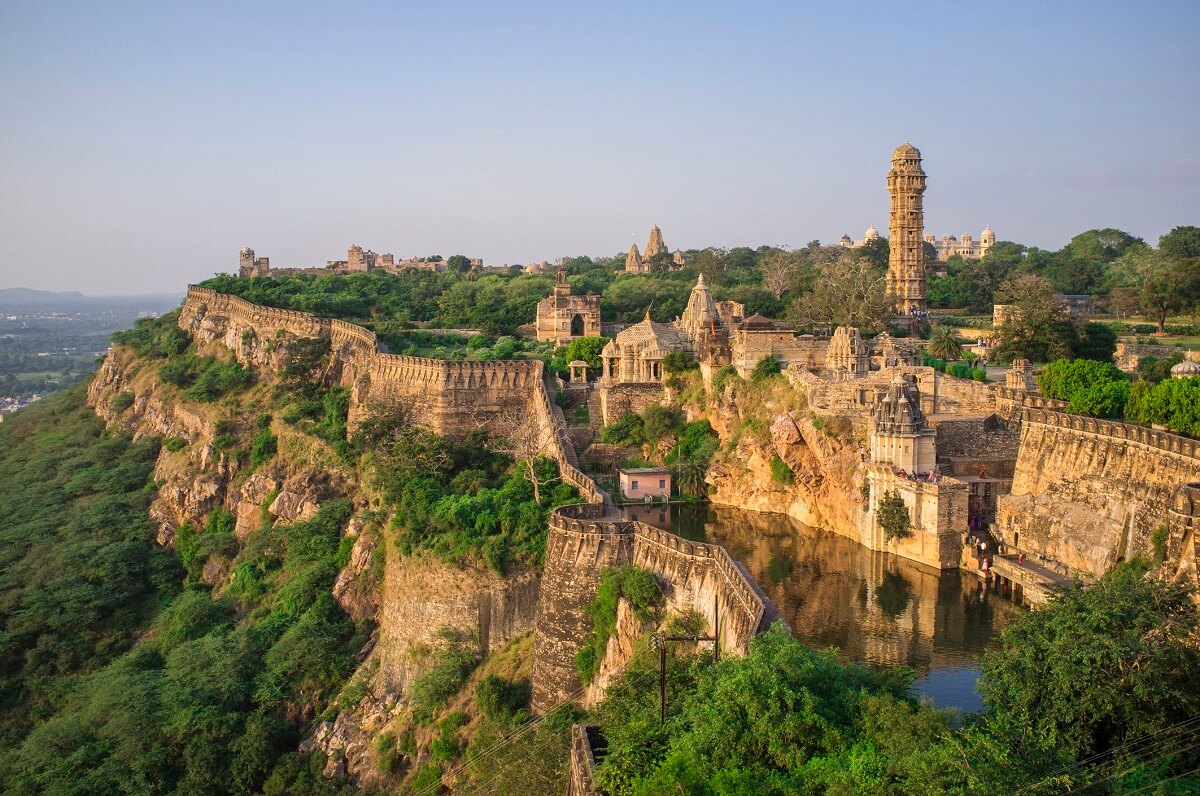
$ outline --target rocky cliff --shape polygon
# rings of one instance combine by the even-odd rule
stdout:
[[[759,404],[750,408],[729,397],[717,395],[705,415],[721,439],[724,456],[718,455],[708,473],[710,502],[750,510],[785,514],[811,526],[825,528],[864,543],[859,528],[862,476],[858,469],[860,444],[856,440],[854,427],[848,418],[818,416],[804,409],[789,408],[784,402]],[[772,477],[771,460],[778,456],[793,474],[789,484]],[[688,413],[700,414],[694,406]]]

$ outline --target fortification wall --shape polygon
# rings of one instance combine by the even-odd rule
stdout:
[[[1118,343],[1113,356],[1114,361],[1119,369],[1132,373],[1137,371],[1142,359],[1149,357],[1153,357],[1157,359],[1168,359],[1179,353],[1186,353],[1180,347],[1148,344]]]
[[[243,362],[275,367],[289,339],[323,336],[332,346],[328,379],[351,387],[351,423],[356,423],[395,399],[406,399],[421,421],[443,434],[460,435],[490,423],[533,423],[538,448],[558,463],[563,481],[577,488],[586,502],[558,508],[551,514],[544,571],[537,605],[534,674],[534,707],[540,710],[581,692],[573,658],[591,628],[583,609],[594,598],[601,570],[612,565],[636,563],[657,575],[674,608],[701,612],[714,629],[714,606],[718,606],[722,648],[741,653],[764,617],[766,600],[751,579],[721,547],[690,542],[652,527],[616,520],[609,497],[581,470],[561,410],[551,399],[552,390],[540,361],[463,362],[437,360],[383,353],[375,335],[363,327],[298,312],[263,307],[193,285],[181,311],[179,325],[205,342],[225,344]],[[443,616],[477,615],[482,642],[490,648],[527,625],[531,580],[465,593],[466,603],[442,610]],[[385,594],[381,614],[394,631],[409,623],[387,620],[394,603]],[[402,661],[394,661],[395,679],[404,681],[406,669]],[[408,578],[399,578],[389,591],[399,594]],[[389,565],[386,577],[391,583],[402,570]],[[435,629],[439,622],[426,617],[421,623]],[[405,645],[392,645],[399,654]]]
[[[219,343],[229,348],[242,363],[277,368],[288,341],[304,337],[329,339],[332,358],[326,378],[351,389],[350,427],[392,401],[404,399],[423,422],[441,434],[460,435],[494,421],[503,414],[522,416],[532,393],[539,392],[543,366],[540,361],[501,361],[481,362],[447,361],[383,353],[376,335],[368,329],[339,320],[326,319],[302,312],[264,307],[202,287],[190,286],[180,314],[179,326],[206,343]]]
[[[1025,407],[1022,412],[1022,434],[1011,494],[999,499],[996,523],[1005,542],[1044,557],[1068,570],[1098,576],[1120,560],[1151,553],[1150,533],[1160,525],[1168,525],[1171,495],[1179,485],[1200,480],[1200,441],[1125,423],[1095,419],[1052,410]]]
[[[533,706],[539,713],[559,703],[580,698],[584,690],[573,660],[592,626],[584,610],[595,596],[601,572],[608,567],[632,564],[655,574],[663,588],[669,609],[702,614],[710,631],[718,626],[714,621],[718,613],[722,650],[744,655],[751,637],[761,629],[768,602],[751,578],[719,546],[689,541],[651,526],[605,517],[599,504],[560,507],[551,517],[534,653]]]

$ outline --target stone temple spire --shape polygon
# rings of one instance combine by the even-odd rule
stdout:
[[[645,252],[645,259],[651,259],[658,255],[667,253],[667,248],[663,240],[662,232],[656,225],[651,229]]]
[[[926,175],[921,166],[921,152],[906,141],[892,153],[892,167],[887,176],[888,189],[891,199],[889,222],[889,267],[887,281],[887,291],[899,315],[909,316],[926,310],[926,291],[923,232],[923,196],[926,186]]]
[[[641,268],[641,257],[635,242],[630,246],[625,265],[626,272],[638,272]]]

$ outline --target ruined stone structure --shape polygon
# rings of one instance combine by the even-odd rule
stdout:
[[[889,217],[889,247],[888,294],[892,298],[898,315],[905,318],[920,318],[926,311],[926,282],[923,231],[923,196],[926,186],[926,176],[921,166],[921,152],[906,141],[892,153],[892,169],[888,172],[887,183],[891,201]]]
[[[357,244],[352,244],[347,250],[347,259],[327,261],[326,266],[309,268],[270,268],[269,258],[256,258],[253,249],[242,248],[239,261],[239,275],[244,278],[255,277],[338,274],[383,270],[393,273],[409,269],[445,272],[449,266],[442,259],[410,258],[397,262],[394,255],[390,253],[378,254],[370,250],[365,250]],[[483,269],[483,259],[472,258],[469,265],[473,269]]]
[[[686,265],[686,257],[681,251],[677,250],[667,258],[667,249],[660,229],[656,225],[651,229],[644,253],[639,251],[636,244],[631,244],[626,260],[625,267],[625,273],[648,273],[658,270],[676,270]]]
[[[1175,346],[1139,344],[1127,343],[1122,342],[1117,344],[1113,359],[1118,368],[1128,373],[1136,373],[1143,359],[1150,357],[1161,360],[1165,360],[1182,354],[1186,360],[1200,362],[1200,351],[1187,351]]]
[[[266,277],[271,274],[269,258],[264,257],[262,258],[256,257],[254,250],[248,247],[244,247],[240,252],[239,267],[239,276],[243,278],[260,277]]]
[[[985,226],[977,242],[970,233],[963,233],[960,239],[952,235],[944,235],[939,241],[932,232],[924,236],[924,240],[936,249],[938,261],[944,263],[954,256],[969,260],[976,260],[981,259],[989,254],[996,244],[995,232],[989,226]]]
[[[565,269],[560,267],[557,272],[552,294],[538,303],[536,313],[536,339],[541,342],[550,341],[560,345],[567,345],[575,338],[587,336],[601,336],[600,298],[594,291],[582,296],[572,295]]]
[[[346,270],[353,272],[367,272],[375,269],[378,255],[374,252],[369,250],[364,251],[362,247],[356,244],[353,244],[348,248],[346,266]],[[392,255],[384,255],[390,259],[392,259]]]

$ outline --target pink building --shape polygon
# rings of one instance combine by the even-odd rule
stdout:
[[[665,497],[669,498],[671,493],[672,477],[671,471],[666,468],[645,467],[639,468],[619,469],[620,493],[624,499],[640,501],[649,498]]]

